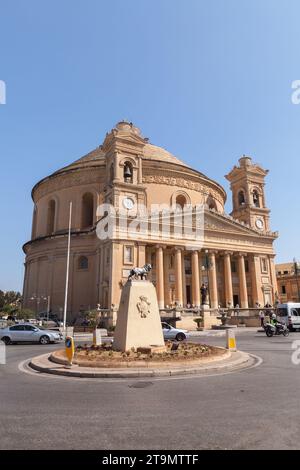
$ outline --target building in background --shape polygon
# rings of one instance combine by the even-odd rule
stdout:
[[[24,306],[40,311],[45,311],[47,305],[40,301],[38,305],[35,299],[49,299],[52,312],[60,313],[64,303],[69,203],[73,204],[68,311],[68,318],[75,317],[78,313],[95,307],[99,304],[104,308],[118,310],[121,290],[132,267],[150,263],[153,267],[150,278],[156,287],[160,309],[169,306],[201,305],[200,287],[203,281],[209,285],[210,308],[237,306],[247,308],[274,302],[277,290],[273,243],[278,235],[270,230],[270,213],[265,201],[265,178],[268,172],[253,162],[250,157],[244,155],[226,177],[231,185],[233,208],[231,215],[225,213],[226,192],[221,185],[183,162],[164,149],[151,144],[132,123],[121,121],[106,136],[103,144],[80,159],[45,178],[34,186],[32,193],[34,207],[31,240],[24,244],[25,255]],[[175,221],[171,233],[162,235],[162,219],[157,226],[157,232],[150,238],[147,233],[137,240],[128,237],[120,230],[116,230],[110,239],[100,240],[97,236],[97,226],[100,222],[95,209],[103,203],[112,204],[117,214],[124,210],[129,217],[133,217],[139,204],[144,204],[149,211],[152,204],[183,207],[188,204],[192,208],[199,204],[204,204],[204,239],[202,248],[187,238],[177,239],[174,232]]]
[[[290,301],[291,302],[300,302],[300,264],[295,261],[288,263],[276,264],[276,272],[278,287],[278,291],[279,299],[282,303]]]

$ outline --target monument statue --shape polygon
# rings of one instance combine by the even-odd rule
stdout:
[[[152,265],[146,265],[142,268],[138,268],[132,269],[128,280],[122,289],[122,291],[113,343],[113,349],[120,351],[127,351],[133,348],[149,348],[152,350],[160,349],[160,352],[165,350],[165,346],[158,304],[156,290],[153,284],[149,281],[144,279],[145,274],[150,271]],[[137,279],[140,275],[141,280]]]
[[[207,304],[208,290],[207,286],[203,283],[200,290],[201,294],[201,305],[203,305]]]
[[[137,279],[140,277],[141,281],[142,280],[147,277],[152,268],[151,264],[145,264],[144,266],[140,268],[136,267],[130,270],[130,273],[128,277],[128,280]]]

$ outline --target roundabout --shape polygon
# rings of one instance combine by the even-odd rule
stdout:
[[[28,363],[29,368],[43,375],[49,374],[58,376],[95,379],[99,378],[104,379],[115,378],[124,379],[150,377],[170,377],[195,375],[200,376],[206,376],[211,373],[218,374],[233,372],[259,365],[262,360],[258,357],[242,351],[232,352],[220,347],[213,347],[214,354],[209,354],[205,357],[196,359],[182,360],[176,358],[176,362],[166,358],[153,359],[146,361],[142,359],[139,364],[136,360],[121,362],[110,363],[104,360],[102,366],[103,367],[95,366],[95,361],[79,360],[70,366],[64,354],[63,350],[56,351],[38,356],[31,359]]]
[[[279,337],[269,338],[253,330],[237,331],[237,342],[239,349],[249,354],[251,362],[242,366],[228,365],[238,352],[223,361],[223,368],[217,362],[206,365],[202,372],[187,375],[136,377],[70,377],[37,371],[28,366],[32,359],[41,356],[48,357],[58,349],[57,345],[15,345],[7,347],[7,365],[0,368],[0,392],[3,399],[0,405],[1,420],[5,431],[0,432],[0,449],[8,448],[14,440],[14,449],[50,449],[59,448],[98,449],[117,448],[159,449],[162,441],[167,439],[167,448],[231,449],[248,448],[295,448],[294,433],[299,421],[298,411],[300,378],[297,367],[291,363],[292,342],[300,337],[300,333],[293,333],[287,338]],[[220,347],[224,347],[225,337],[218,334],[193,337],[193,341]],[[275,415],[273,411],[282,405],[282,393],[290,398],[284,408],[284,420],[281,413]],[[50,363],[49,366],[65,369],[63,365]],[[278,435],[278,440],[274,440],[274,434]],[[24,427],[28,431],[24,437]],[[76,344],[85,344],[76,340]]]

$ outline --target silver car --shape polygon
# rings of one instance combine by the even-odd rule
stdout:
[[[56,342],[60,341],[62,337],[59,331],[54,331],[46,330],[31,324],[18,324],[0,330],[0,340],[4,342],[7,345],[14,343],[23,342],[37,342],[41,344],[48,344],[51,342]]]
[[[185,340],[188,336],[188,331],[186,330],[175,328],[165,322],[162,322],[163,335],[165,340],[174,340],[181,341]]]

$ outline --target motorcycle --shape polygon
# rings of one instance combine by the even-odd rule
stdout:
[[[286,325],[279,322],[275,323],[277,324],[268,323],[264,325],[265,332],[267,336],[267,337],[271,337],[275,335],[281,335],[285,336],[285,337],[289,335],[289,330]]]

